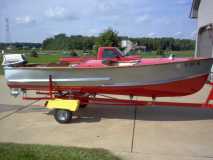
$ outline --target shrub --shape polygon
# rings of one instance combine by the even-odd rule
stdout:
[[[34,50],[33,50],[30,55],[32,57],[38,57],[39,56],[37,52]]]

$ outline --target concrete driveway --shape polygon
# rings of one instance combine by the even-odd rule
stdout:
[[[125,106],[116,107],[114,106],[101,106],[91,105],[84,109],[79,110],[74,117],[73,123],[64,125],[56,123],[51,114],[45,109],[37,106],[42,103],[33,101],[24,103],[19,99],[15,99],[9,96],[9,92],[5,84],[4,80],[0,78],[0,138],[0,142],[32,143],[41,144],[52,144],[70,146],[74,146],[94,148],[103,148],[108,149],[125,159],[147,159],[161,160],[181,159],[206,160],[213,159],[213,110],[205,109],[200,109],[169,107],[164,108],[154,107],[150,107],[142,108],[138,106],[129,107]],[[203,90],[197,94],[179,99],[179,101],[199,102],[203,100],[207,95],[210,88],[207,85]],[[177,99],[166,98],[160,100],[168,100],[177,101]],[[136,98],[141,100],[141,97]]]

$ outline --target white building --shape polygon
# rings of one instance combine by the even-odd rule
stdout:
[[[211,57],[213,57],[213,0],[193,0],[191,12],[190,17],[192,18],[196,18],[197,20],[198,26],[197,33],[196,50],[195,52],[196,56]]]
[[[126,49],[124,51],[125,54],[129,52],[135,45],[134,43],[129,40],[122,40],[121,43],[121,47]]]
[[[190,17],[192,18],[196,18],[198,23],[197,35],[196,44],[195,56],[209,57],[213,57],[213,0],[193,0],[191,12]],[[210,78],[209,76],[210,81],[213,81],[213,66],[211,72]]]
[[[138,46],[136,42],[135,45],[132,41],[128,40],[122,40],[121,43],[121,47],[124,48],[125,48],[124,52],[126,55],[129,51],[134,50],[141,50],[146,51],[146,46]]]

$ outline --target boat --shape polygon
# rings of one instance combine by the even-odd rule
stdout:
[[[99,60],[89,60],[76,64],[28,64],[23,55],[11,56],[8,58],[5,54],[3,64],[5,77],[7,81],[7,84],[11,90],[20,90],[24,92],[28,90],[33,90],[46,91],[49,89],[50,75],[53,86],[53,90],[61,93],[69,91],[69,92],[87,94],[91,95],[102,94],[130,95],[135,96],[160,97],[165,97],[184,96],[192,94],[198,91],[203,87],[207,80],[212,66],[213,60],[212,58],[158,58],[140,59],[127,61]]]

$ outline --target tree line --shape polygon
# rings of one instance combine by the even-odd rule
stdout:
[[[135,38],[121,37],[117,36],[117,33],[111,30],[108,30],[102,33],[101,33],[99,37],[90,36],[75,35],[67,36],[64,34],[59,34],[53,37],[44,40],[42,45],[43,49],[47,49],[54,50],[56,49],[71,50],[75,49],[80,50],[91,50],[97,48],[101,46],[113,46],[121,48],[121,40],[124,39],[128,39],[132,41],[134,43],[140,46],[146,46],[146,47],[148,51],[157,50],[170,50],[174,51],[185,50],[194,50],[195,46],[195,41],[190,39],[186,39],[164,38]]]
[[[21,49],[19,50],[24,49],[37,49],[42,47],[42,44],[40,43],[34,43],[20,42],[17,42],[13,43],[0,43],[0,50],[6,50],[8,48]]]
[[[167,38],[130,38],[130,40],[138,44],[138,45],[142,45],[147,47],[147,50],[170,50],[174,51],[187,50],[194,50],[195,46],[195,41],[190,39],[181,39],[169,38],[165,37]]]
[[[89,50],[93,49],[93,47],[96,41],[97,37],[95,37],[91,36],[91,37],[79,35],[75,35],[67,36],[64,34],[58,34],[53,37],[45,39],[42,44],[42,48],[46,50],[75,50],[73,49],[82,50]]]
[[[184,50],[194,50],[195,46],[195,41],[190,39],[179,39],[164,37],[166,38],[148,38],[144,37],[138,38],[131,38],[118,36],[118,33],[110,28],[101,33],[98,37],[92,36],[88,36],[76,35],[66,36],[68,35],[62,33],[46,39],[40,44],[41,43],[14,43],[11,45],[18,49],[23,49],[24,47],[31,48],[41,48],[45,50],[91,50],[96,49],[101,46],[113,46],[121,48],[121,40],[124,39],[128,39],[132,41],[134,43],[140,46],[146,46],[147,51],[158,50],[169,50],[173,51]],[[4,49],[12,44],[8,43],[0,43],[0,49]]]

